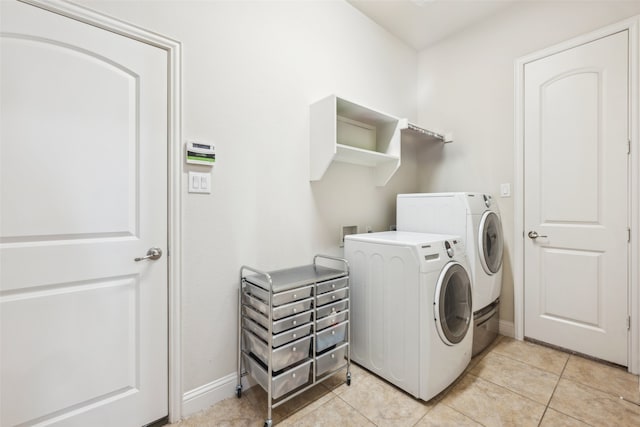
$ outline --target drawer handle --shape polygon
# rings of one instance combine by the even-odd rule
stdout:
[[[295,378],[296,377],[296,373],[292,373],[292,378]]]
[[[295,321],[294,319],[292,322],[293,325],[296,325],[297,323],[296,319]]]
[[[332,286],[332,289],[335,289],[336,286],[334,285],[336,284],[332,284],[331,288]]]
[[[296,350],[296,347],[293,347],[292,350],[292,352],[296,352],[297,348]]]
[[[336,299],[336,295],[332,295],[332,300],[335,300]]]
[[[297,313],[297,309],[295,308],[293,308],[293,312],[294,314]]]
[[[335,354],[331,354],[331,359],[335,359]]]
[[[292,335],[292,338],[296,338],[297,336],[296,332],[295,334],[294,332]]]
[[[331,311],[334,313],[336,312],[336,308],[334,306]]]
[[[330,332],[332,333],[330,334],[335,335],[336,331],[334,330]]]
[[[292,299],[296,299],[297,297],[297,295],[295,294],[293,294]]]

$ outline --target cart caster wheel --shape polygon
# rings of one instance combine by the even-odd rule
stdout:
[[[272,420],[270,419],[268,420],[266,420],[264,424],[264,427],[272,427]]]
[[[236,389],[236,394],[237,398],[241,398],[242,392],[242,388],[241,386],[237,386]]]
[[[350,386],[351,384],[351,375],[349,372],[347,375],[346,382],[347,386]]]

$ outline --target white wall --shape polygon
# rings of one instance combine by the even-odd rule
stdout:
[[[500,183],[513,183],[513,63],[518,57],[640,12],[640,2],[524,2],[417,54],[342,0],[294,1],[159,1],[109,1],[75,0],[81,4],[183,42],[183,137],[216,143],[218,161],[212,172],[212,195],[192,195],[184,191],[183,328],[184,392],[212,383],[236,371],[236,295],[239,268],[243,263],[267,270],[308,263],[316,252],[342,254],[338,246],[339,225],[372,226],[377,232],[395,223],[395,195],[399,192],[428,191],[488,191],[497,195]],[[308,105],[332,92],[425,126],[454,132],[455,142],[443,148],[441,144],[421,148],[403,142],[403,166],[386,187],[374,187],[369,169],[345,164],[333,164],[321,182],[308,183]],[[498,199],[502,211],[507,247],[504,275],[502,319],[513,320],[513,282],[510,259],[513,242],[513,199]],[[206,170],[185,166],[184,170]]]
[[[269,270],[310,263],[315,253],[341,254],[338,243],[340,225],[371,225],[377,232],[395,223],[395,194],[417,190],[414,146],[403,144],[403,166],[386,187],[375,188],[369,168],[339,164],[330,167],[323,181],[309,183],[309,104],[332,93],[401,117],[416,118],[417,55],[344,1],[112,1],[79,1],[86,6],[183,42],[183,138],[216,143],[218,161],[212,172],[212,195],[193,195],[184,191],[183,327],[184,391],[192,390],[236,372],[236,325],[238,275],[241,264]],[[207,170],[184,166],[186,170]]]
[[[419,191],[476,191],[492,193],[499,203],[505,234],[506,251],[504,262],[501,319],[513,322],[513,277],[511,257],[514,239],[514,213],[513,198],[499,198],[500,183],[514,183],[514,61],[522,56],[640,13],[640,1],[573,2],[523,2],[510,7],[495,16],[419,53],[418,85],[419,89],[418,119],[421,124],[454,132],[455,142],[442,151],[438,148],[419,152]]]

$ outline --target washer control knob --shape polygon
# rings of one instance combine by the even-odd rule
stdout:
[[[451,245],[449,241],[445,241],[445,246],[447,255],[451,258],[453,257],[454,253],[453,247]]]

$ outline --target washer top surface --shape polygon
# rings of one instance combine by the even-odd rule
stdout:
[[[468,197],[481,197],[488,193],[474,192],[442,192],[438,193],[402,193],[397,195],[398,198],[413,198],[436,197],[457,197],[461,196]]]
[[[448,197],[455,196],[461,194],[468,194],[463,192],[437,192],[435,193],[400,193],[396,196],[399,198],[413,198],[434,197]]]
[[[444,234],[425,233],[401,231],[388,231],[386,232],[366,233],[349,235],[345,236],[345,240],[351,240],[375,243],[381,243],[390,245],[407,246],[415,246],[451,240],[460,240],[459,236]]]

